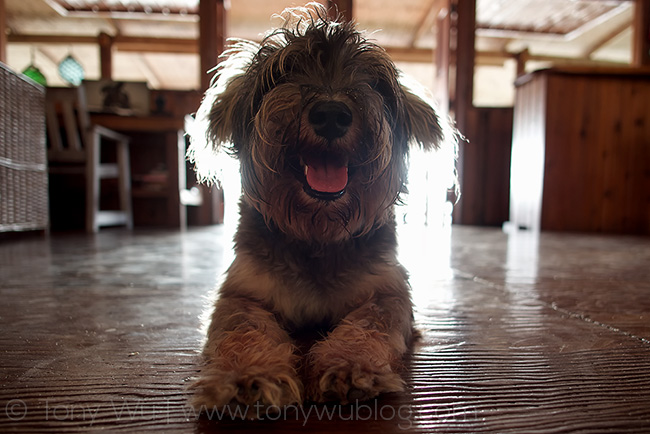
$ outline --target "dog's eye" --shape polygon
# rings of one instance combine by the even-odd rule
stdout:
[[[358,100],[359,99],[358,92],[352,89],[346,89],[344,92],[346,96],[347,97],[352,101],[356,103]]]
[[[276,67],[269,73],[269,77],[267,81],[267,86],[268,86],[267,90],[271,88],[276,87],[281,84],[287,81],[287,74],[282,68]]]
[[[393,111],[397,105],[397,96],[394,91],[394,87],[390,85],[390,84],[383,80],[378,80],[371,85],[372,89],[379,94],[382,98],[385,106],[389,111]]]
[[[386,81],[382,80],[376,80],[376,81],[372,83],[372,89],[376,91],[382,95],[386,95],[392,93],[392,89],[388,83]]]
[[[324,88],[312,85],[304,84],[300,86],[301,104],[302,102],[303,107],[309,105],[316,97],[324,92]]]

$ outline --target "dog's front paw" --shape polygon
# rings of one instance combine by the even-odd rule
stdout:
[[[338,360],[333,362],[330,367],[322,371],[316,383],[310,387],[310,398],[318,402],[339,401],[343,404],[358,401],[364,401],[375,397],[383,393],[404,391],[404,383],[398,374],[391,371],[390,367],[383,366],[371,366],[363,361],[350,361]]]
[[[310,381],[308,385],[308,398],[318,402],[323,402],[336,400],[344,404],[351,402],[368,400],[383,393],[404,391],[404,382],[398,374],[394,372],[388,357],[380,351],[374,351],[371,345],[366,346],[357,342],[355,346],[347,346],[344,342],[334,341],[329,339],[318,343],[311,349],[309,358],[310,364]]]
[[[257,419],[264,414],[279,411],[285,406],[301,402],[302,382],[292,373],[275,373],[261,367],[243,372],[226,372],[208,367],[193,386],[195,392],[192,404],[200,411],[208,415],[221,415],[229,419],[240,418]]]

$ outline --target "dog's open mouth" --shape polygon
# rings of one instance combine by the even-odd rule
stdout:
[[[331,200],[341,197],[344,193],[348,182],[348,165],[345,159],[337,155],[330,153],[319,154],[303,156],[302,162],[306,184],[305,191],[312,196],[320,199]]]

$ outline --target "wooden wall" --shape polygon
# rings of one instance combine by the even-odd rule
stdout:
[[[460,202],[454,217],[454,222],[468,225],[499,226],[508,220],[509,210],[510,162],[511,151],[513,108],[472,107],[467,111],[465,128],[462,132],[466,139],[460,143],[461,165],[459,176],[461,193]]]
[[[565,70],[540,71],[519,83],[515,113],[513,149],[513,188],[528,189],[528,199],[535,198],[541,208],[536,217],[542,230],[579,231],[642,234],[650,234],[650,70]],[[513,195],[513,210],[522,210],[522,192]],[[519,226],[529,226],[532,221],[520,221],[522,215],[513,214],[512,221]]]

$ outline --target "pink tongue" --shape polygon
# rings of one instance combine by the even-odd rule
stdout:
[[[312,189],[319,192],[328,193],[336,193],[345,189],[348,181],[348,177],[347,166],[327,159],[312,159],[306,162],[306,167],[305,174],[307,182]]]

